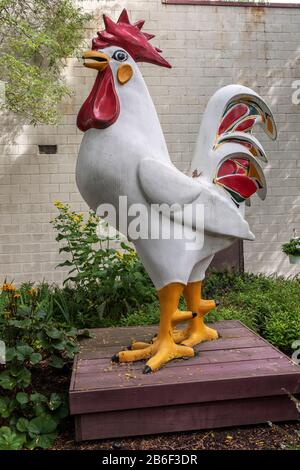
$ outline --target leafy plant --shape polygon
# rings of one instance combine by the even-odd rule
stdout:
[[[282,311],[280,315],[276,312],[272,313],[268,319],[265,326],[264,331],[264,337],[269,341],[275,345],[280,349],[284,351],[291,352],[291,346],[295,340],[300,338],[300,307],[296,310]]]
[[[26,440],[24,434],[16,433],[6,426],[2,426],[0,429],[0,450],[20,450],[23,446]]]
[[[204,291],[206,298],[217,298],[221,299],[221,305],[218,309],[211,312],[207,317],[207,321],[216,321],[222,319],[238,319],[267,339],[273,344],[288,353],[292,351],[292,343],[300,338],[300,287],[298,279],[286,279],[278,277],[251,274],[247,273],[239,274],[211,272],[205,285]]]
[[[152,303],[157,299],[154,287],[140,262],[134,249],[129,245],[120,239],[119,235],[111,236],[107,230],[107,224],[91,212],[85,221],[82,214],[78,214],[70,210],[69,206],[57,201],[55,204],[60,214],[51,222],[58,233],[56,239],[62,245],[59,251],[64,254],[66,259],[57,266],[69,268],[69,275],[64,282],[66,287],[63,296],[56,298],[56,302],[66,320],[74,317],[65,301],[70,291],[76,305],[77,316],[82,314],[82,318],[92,315],[98,317],[98,325],[107,319],[113,321],[118,319],[134,310],[139,310],[145,305]]]
[[[70,95],[71,91],[63,81],[62,72],[66,58],[75,55],[84,37],[84,26],[90,16],[83,13],[82,9],[76,7],[71,0],[13,0],[0,0],[0,79],[6,82],[6,99],[3,105],[5,109],[22,115],[29,119],[31,124],[44,123],[52,124],[57,122],[57,104],[65,97]]]
[[[39,447],[44,448],[51,446],[55,439],[60,421],[68,414],[67,402],[63,395],[56,393],[41,393],[35,386],[36,379],[44,368],[60,369],[67,366],[72,360],[77,350],[76,338],[80,334],[76,329],[56,323],[42,308],[45,300],[42,296],[47,292],[43,284],[40,289],[34,287],[30,284],[25,284],[18,290],[13,284],[4,282],[0,296],[0,323],[1,339],[6,343],[6,365],[0,367],[0,433],[0,450],[8,449],[12,450],[24,447],[31,448]]]
[[[300,256],[300,238],[298,237],[294,238],[292,238],[289,242],[282,245],[282,250],[285,254],[295,256]]]

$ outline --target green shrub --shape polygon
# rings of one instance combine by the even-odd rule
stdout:
[[[242,322],[247,326],[258,333],[257,323],[254,315],[249,315],[249,313],[239,309],[233,306],[234,307],[219,307],[218,309],[211,312],[209,314],[206,318],[206,322],[215,322],[221,320],[238,320]]]
[[[57,435],[59,423],[68,413],[66,397],[62,394],[43,391],[36,387],[36,379],[45,368],[61,369],[71,363],[77,350],[76,338],[79,334],[75,328],[65,327],[51,319],[50,311],[45,310],[50,304],[47,300],[50,291],[43,284],[40,289],[36,289],[30,284],[24,284],[18,291],[13,284],[5,282],[2,287],[0,298],[0,324],[1,338],[6,344],[6,365],[0,367],[0,450],[11,449],[18,449],[24,446],[31,449],[36,447],[47,448],[51,446]]]
[[[293,342],[300,339],[300,332],[299,328],[300,318],[300,285],[298,279],[290,279],[245,273],[241,274],[223,273],[212,272],[208,277],[204,291],[207,298],[216,298],[220,297],[221,305],[218,309],[210,313],[207,318],[208,322],[223,319],[239,319],[255,331],[263,336],[276,346],[289,353]]]
[[[47,124],[56,124],[58,120],[57,104],[72,94],[72,90],[67,86],[63,71],[68,57],[74,57],[81,48],[85,33],[85,23],[91,19],[91,15],[84,13],[83,9],[76,6],[72,0],[32,0],[28,1],[20,0],[0,0],[0,79],[6,83],[6,97],[5,102],[1,104],[0,108],[13,112],[25,117],[32,124],[42,123]]]
[[[152,304],[146,305],[140,310],[134,311],[125,316],[120,319],[120,326],[130,326],[151,325],[155,325],[159,323],[160,314],[158,301]]]
[[[70,210],[69,206],[57,201],[55,204],[60,214],[51,222],[58,233],[56,239],[61,244],[60,253],[64,253],[66,259],[57,266],[69,268],[69,275],[64,282],[65,286],[64,291],[56,290],[55,302],[67,322],[81,326],[108,326],[133,311],[139,310],[156,300],[156,292],[134,249],[123,241],[117,236],[110,236],[107,232],[107,224],[91,212],[85,221],[82,214],[77,214]]]
[[[300,256],[300,238],[298,237],[294,238],[292,238],[289,242],[282,245],[282,250],[285,254],[290,255],[296,256]]]
[[[270,315],[264,329],[263,334],[266,339],[283,351],[291,352],[291,346],[293,342],[300,339],[300,304],[298,309],[287,311],[282,311],[280,315],[277,312]]]

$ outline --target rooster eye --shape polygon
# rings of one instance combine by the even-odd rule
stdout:
[[[114,59],[121,62],[126,61],[128,59],[128,55],[122,50],[118,50],[116,51],[115,51],[112,57]]]

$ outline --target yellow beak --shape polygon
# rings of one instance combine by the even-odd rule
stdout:
[[[82,57],[84,60],[84,64],[82,64],[86,67],[91,68],[101,71],[102,71],[108,66],[110,58],[105,54],[97,51],[90,50],[90,51],[85,52]],[[87,63],[86,60],[90,60]]]

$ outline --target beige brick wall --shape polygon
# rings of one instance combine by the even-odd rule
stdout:
[[[172,5],[163,5],[160,0],[98,1],[87,0],[79,3],[95,13],[95,20],[88,32],[89,37],[93,36],[99,23],[101,10],[116,19],[122,7],[127,6],[132,20],[146,19],[145,30],[158,35],[153,41],[164,50],[164,55],[173,65],[172,71],[149,65],[143,65],[142,69],[159,114],[172,159],[180,169],[185,170],[189,164],[203,111],[210,96],[221,86],[235,82],[252,87],[268,101],[274,111],[279,130],[278,142],[273,143],[261,137],[269,154],[270,162],[266,171],[269,188],[268,199],[263,203],[255,197],[248,212],[248,219],[256,235],[256,242],[245,242],[245,262],[247,270],[255,272],[274,272],[287,275],[296,274],[299,268],[290,266],[287,259],[280,251],[281,244],[288,239],[293,228],[300,230],[300,162],[299,153],[300,123],[300,107],[292,104],[292,82],[300,78],[299,62],[300,50],[300,9],[270,9]],[[49,221],[54,214],[53,201],[59,199],[70,204],[75,211],[86,209],[74,182],[76,157],[82,135],[76,128],[75,122],[78,109],[89,91],[95,78],[94,72],[85,68],[75,59],[69,59],[66,74],[68,82],[75,90],[74,96],[61,106],[62,116],[61,124],[57,126],[36,126],[22,125],[17,117],[1,124],[1,144],[0,167],[1,174],[0,197],[1,224],[0,229],[0,275],[17,281],[38,280],[60,281],[65,274],[54,269],[58,260],[57,247]],[[58,155],[38,155],[38,144],[58,144]]]

